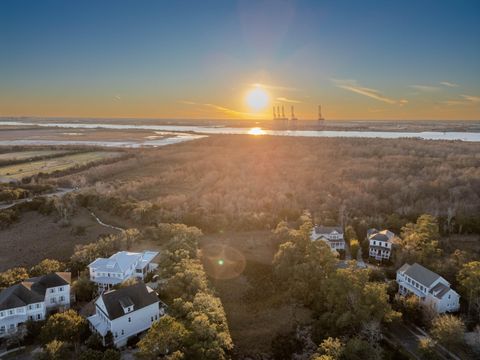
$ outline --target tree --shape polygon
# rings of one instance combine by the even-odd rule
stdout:
[[[209,291],[207,278],[202,265],[199,260],[187,258],[184,258],[177,262],[170,268],[166,267],[162,268],[162,277],[169,278],[165,287],[165,294],[169,299],[182,298],[186,300],[190,300],[200,291],[205,292]],[[176,250],[176,254],[182,250]]]
[[[209,293],[198,292],[193,299],[193,301],[184,301],[181,299],[175,299],[172,310],[184,323],[189,333],[188,346],[186,349],[187,358],[200,359],[228,359],[227,353],[233,348],[233,343],[229,331],[226,316],[220,299]]]
[[[328,246],[322,241],[311,241],[310,237],[313,226],[310,214],[305,211],[299,220],[303,221],[298,230],[291,230],[289,234],[289,240],[281,244],[273,260],[274,277],[279,289],[286,291],[295,299],[306,305],[312,304],[315,299],[322,296],[324,282],[334,270],[336,265],[337,260]]]
[[[354,240],[358,239],[357,235],[354,229],[351,225],[348,225],[345,230],[345,238],[347,242],[351,245],[351,241]]]
[[[431,333],[433,338],[438,341],[442,345],[449,347],[454,347],[463,344],[464,340],[465,326],[462,320],[452,315],[441,315],[433,320],[432,325]]]
[[[22,267],[16,267],[11,269],[10,269],[2,273],[0,273],[0,289],[9,287],[28,278],[30,278],[26,269]]]
[[[436,352],[435,349],[436,344],[434,340],[430,338],[423,338],[419,340],[418,348],[420,353],[422,357],[422,359],[429,360],[435,360],[439,359],[439,357]]]
[[[290,229],[287,222],[283,220],[278,223],[276,227],[272,232],[274,241],[278,245],[290,239]]]
[[[84,335],[87,328],[87,324],[84,318],[79,315],[73,310],[67,310],[67,311],[50,316],[41,331],[41,338],[45,344],[53,340],[58,340],[73,343],[78,343],[82,335]]]
[[[138,344],[139,352],[139,357],[146,359],[156,359],[164,357],[177,351],[183,351],[187,337],[189,333],[183,324],[167,314],[154,323],[147,333]]]
[[[358,254],[360,246],[359,241],[356,239],[352,239],[350,242],[350,250],[352,258],[353,259],[357,259]]]
[[[61,262],[56,260],[50,259],[44,259],[39,263],[31,268],[30,273],[31,276],[39,276],[62,271],[65,269],[65,265]]]
[[[464,264],[457,276],[457,280],[460,285],[460,289],[462,294],[468,301],[469,305],[469,309],[474,309],[479,316],[480,312],[480,261],[472,261]]]
[[[437,259],[441,253],[441,251],[438,246],[439,232],[438,222],[436,218],[428,214],[425,214],[420,216],[415,224],[411,223],[406,224],[402,229],[402,237],[401,246],[407,258],[407,260],[419,262],[425,264],[431,264],[433,260]]]
[[[92,282],[87,276],[81,276],[72,284],[72,289],[76,297],[76,301],[83,301],[87,302],[92,300],[97,292],[97,287],[96,283]]]
[[[390,322],[401,315],[391,309],[385,283],[373,283],[368,281],[369,271],[365,269],[358,269],[353,262],[347,269],[337,269],[335,273],[328,279],[326,286],[326,294],[321,313],[320,318],[327,328],[330,326],[332,331],[349,331],[353,334],[358,332],[362,325],[371,321],[382,322]]]
[[[316,352],[312,357],[311,360],[340,360],[342,356],[344,349],[344,343],[340,339],[336,338],[329,337],[321,342]]]
[[[45,345],[42,352],[39,354],[38,359],[41,360],[63,360],[69,358],[69,353],[67,345],[62,341],[57,340],[53,340]]]

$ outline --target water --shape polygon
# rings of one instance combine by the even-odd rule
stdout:
[[[480,133],[474,132],[393,132],[387,131],[350,131],[294,130],[264,130],[260,128],[244,128],[171,125],[145,125],[123,124],[81,123],[41,123],[10,121],[1,121],[0,126],[31,126],[72,129],[100,129],[123,130],[143,130],[172,132],[173,136],[168,138],[138,141],[126,141],[122,142],[108,141],[52,140],[0,140],[0,145],[92,145],[118,147],[162,146],[197,139],[207,135],[238,134],[243,135],[248,134],[256,136],[266,135],[279,136],[316,137],[375,138],[388,139],[411,138],[430,140],[457,140],[471,142],[480,142]]]

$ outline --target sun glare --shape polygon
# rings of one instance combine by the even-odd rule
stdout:
[[[254,127],[249,130],[248,134],[256,136],[260,135],[264,135],[265,133],[265,131],[258,127]]]
[[[263,89],[259,87],[257,87],[247,92],[246,98],[246,102],[250,110],[255,112],[260,111],[264,109],[268,106],[269,102],[269,96],[267,92]]]

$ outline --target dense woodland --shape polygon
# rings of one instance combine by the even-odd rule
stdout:
[[[133,159],[99,167],[58,179],[59,184],[94,185],[89,203],[146,224],[158,222],[180,222],[196,226],[207,232],[272,228],[282,219],[293,220],[298,218],[304,209],[310,209],[316,223],[355,223],[361,234],[369,225],[386,226],[397,232],[407,221],[414,221],[420,214],[429,213],[439,218],[441,233],[480,233],[480,145],[476,143],[397,139],[391,140],[369,139],[327,139],[264,137],[220,136],[153,150],[144,150]]]

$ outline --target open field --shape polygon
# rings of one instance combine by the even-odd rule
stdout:
[[[55,155],[66,154],[70,151],[62,150],[32,150],[30,151],[19,151],[4,153],[0,153],[0,163],[8,161],[29,161],[38,158],[54,156]]]
[[[223,234],[209,235],[203,237],[200,242],[200,248],[205,269],[224,306],[227,316],[230,332],[235,345],[235,353],[242,356],[269,353],[272,340],[279,334],[284,334],[290,330],[294,324],[307,322],[310,318],[310,313],[307,309],[286,304],[281,294],[271,293],[261,285],[257,284],[255,289],[255,280],[262,272],[259,268],[268,269],[272,262],[275,250],[269,231],[250,231],[248,232],[228,232]],[[223,260],[223,266],[218,266],[217,258]]]
[[[16,266],[25,266],[29,267],[34,265],[46,258],[52,258],[65,261],[72,255],[75,245],[88,243],[96,240],[98,236],[116,232],[116,231],[102,226],[97,223],[86,209],[79,209],[72,220],[70,226],[62,226],[56,217],[50,215],[46,216],[35,211],[31,211],[21,214],[20,220],[9,227],[0,231],[0,247],[2,250],[0,253],[0,272]],[[73,231],[75,227],[81,227],[85,229],[85,233],[81,235],[75,235]]]
[[[8,166],[0,167],[0,178],[7,179],[19,180],[23,178],[35,175],[39,173],[51,173],[58,171],[65,170],[72,167],[85,165],[92,162],[114,158],[121,154],[117,152],[95,151],[96,152],[91,152],[72,154],[50,159],[33,161],[26,163],[17,164]]]

